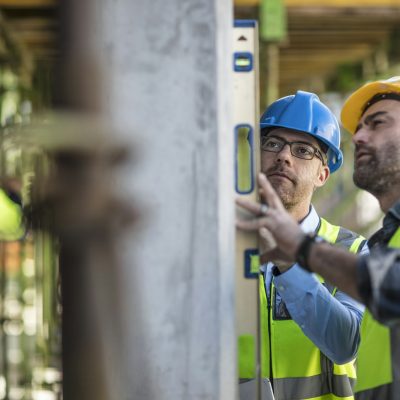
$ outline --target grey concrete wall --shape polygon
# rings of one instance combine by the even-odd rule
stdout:
[[[124,334],[122,339],[128,367],[125,371],[129,383],[119,398],[140,400],[235,399],[236,366],[234,320],[234,261],[233,142],[231,115],[231,84],[232,0],[103,0],[95,3],[102,29],[101,50],[108,69],[105,101],[110,120],[122,132],[119,137],[136,148],[137,160],[122,172],[119,183],[122,191],[128,198],[135,198],[142,211],[140,229],[126,237],[121,244],[123,263],[121,292],[125,301]]]

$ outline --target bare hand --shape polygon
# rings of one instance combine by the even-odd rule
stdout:
[[[258,178],[260,189],[265,204],[268,204],[268,208],[259,203],[252,201],[238,198],[236,201],[237,205],[249,211],[256,218],[238,220],[236,224],[238,228],[247,231],[258,231],[263,240],[260,251],[261,253],[261,262],[273,261],[286,267],[294,261],[297,250],[304,236],[304,234],[298,224],[289,214],[284,207],[279,197],[268,181],[264,174],[260,173]]]

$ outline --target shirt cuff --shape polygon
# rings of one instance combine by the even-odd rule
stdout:
[[[296,302],[308,292],[313,292],[319,283],[316,277],[308,272],[302,268],[298,264],[294,264],[291,268],[284,272],[279,275],[275,275],[274,278],[275,285],[279,293],[282,297],[286,303]]]

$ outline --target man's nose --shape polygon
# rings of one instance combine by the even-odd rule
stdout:
[[[290,145],[287,143],[285,143],[282,148],[277,154],[277,160],[284,161],[290,161],[292,157]]]
[[[369,134],[367,129],[365,128],[367,127],[362,126],[355,132],[352,138],[352,142],[355,144],[365,143],[368,142],[369,138]]]

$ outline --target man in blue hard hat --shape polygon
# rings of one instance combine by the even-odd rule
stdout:
[[[270,182],[263,176],[258,177],[263,190],[264,199],[269,205],[262,218],[258,217],[241,225],[245,229],[267,229],[274,241],[268,250],[268,258],[273,259],[277,257],[288,262],[295,259],[306,270],[321,274],[327,279],[367,305],[368,309],[363,319],[361,333],[361,344],[357,362],[359,375],[356,398],[360,400],[395,400],[399,398],[400,387],[400,129],[400,76],[384,80],[370,82],[355,91],[345,102],[341,115],[343,125],[352,134],[355,147],[355,155],[353,179],[356,185],[374,195],[378,200],[381,208],[385,215],[382,228],[367,241],[371,252],[369,256],[359,257],[334,248],[326,243],[319,243],[318,236],[304,234],[283,207]],[[248,202],[243,206],[257,215],[262,207],[265,211],[265,205]],[[381,322],[389,327],[381,326],[377,321]]]
[[[318,276],[309,274],[296,264],[276,261],[262,265],[260,281],[261,325],[261,376],[270,380],[276,399],[353,399],[353,388],[356,378],[354,363],[360,339],[360,325],[364,307],[328,283]],[[338,226],[334,226],[318,215],[311,202],[314,191],[325,184],[330,174],[340,168],[342,161],[342,153],[340,149],[340,130],[335,116],[314,93],[299,91],[294,95],[284,97],[271,104],[261,117],[261,171],[269,180],[287,211],[300,225],[303,232],[317,234],[330,242],[356,253],[365,250],[365,240],[357,234]],[[253,376],[244,376],[243,371],[248,371],[239,358],[239,374],[242,384],[249,384]],[[237,203],[247,208],[247,200]],[[267,232],[260,231],[262,237]],[[264,211],[262,206],[257,212]]]

